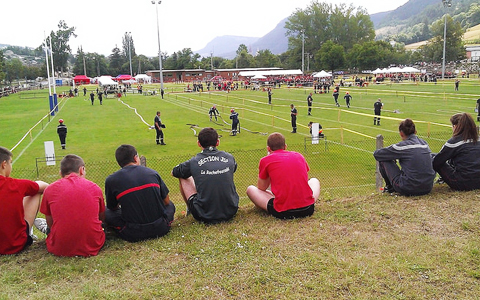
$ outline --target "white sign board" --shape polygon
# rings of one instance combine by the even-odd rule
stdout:
[[[319,123],[313,123],[312,126],[312,144],[319,144]]]
[[[45,141],[44,143],[45,151],[46,165],[49,166],[54,165],[56,164],[55,159],[55,154],[54,145],[53,141]]]

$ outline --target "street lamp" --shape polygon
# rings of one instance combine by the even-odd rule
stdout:
[[[130,69],[130,76],[133,76],[132,68],[131,51],[131,32],[125,32],[125,34],[128,40],[127,42],[128,42],[129,59]]]
[[[161,53],[160,40],[159,22],[158,9],[158,5],[161,4],[162,1],[151,1],[152,4],[155,4],[156,8],[157,24],[158,43],[158,47],[159,63],[159,69],[160,67],[159,74],[160,78],[161,90],[165,89],[164,88],[163,78],[162,61]]]
[[[444,79],[445,73],[445,69],[446,51],[446,39],[447,21],[447,15],[445,12],[444,23],[444,39],[443,50],[442,69],[442,80]],[[452,6],[451,0],[442,0],[443,5],[446,9],[447,8]]]

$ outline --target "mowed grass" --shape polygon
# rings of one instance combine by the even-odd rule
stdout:
[[[324,194],[316,205],[316,212],[311,218],[289,221],[276,220],[244,202],[233,221],[215,226],[205,226],[178,212],[171,231],[166,237],[134,244],[127,243],[110,236],[99,255],[91,258],[59,258],[48,254],[43,239],[18,255],[1,257],[0,299],[66,299],[404,299],[478,299],[480,271],[478,192],[451,192],[448,187],[436,185],[432,194],[421,197],[395,197],[379,195],[373,191],[357,197],[331,199]],[[162,119],[166,125],[166,147],[155,146],[154,130],[150,130],[133,111],[115,99],[106,99],[101,107],[96,100],[94,107],[81,96],[62,102],[60,112],[50,122],[44,121],[29,138],[14,150],[15,168],[34,168],[36,157],[43,157],[43,141],[54,140],[57,155],[62,155],[56,133],[57,118],[63,118],[69,129],[66,152],[81,155],[88,162],[114,161],[114,152],[120,143],[130,143],[136,146],[140,154],[159,161],[158,173],[168,178],[172,165],[171,159],[162,166],[162,159],[174,156],[187,157],[199,151],[190,123],[200,127],[213,126],[222,134],[220,148],[242,156],[237,176],[256,173],[259,157],[257,149],[264,149],[267,136],[247,131],[266,133],[279,131],[285,134],[290,148],[301,151],[308,133],[307,121],[320,121],[330,142],[327,151],[309,144],[306,154],[312,167],[318,161],[323,167],[313,167],[310,174],[325,182],[334,176],[346,186],[372,180],[359,177],[373,175],[375,165],[370,152],[375,149],[375,135],[383,134],[387,144],[398,141],[398,120],[409,117],[416,120],[419,134],[433,136],[430,146],[436,152],[452,133],[447,121],[453,113],[462,111],[473,112],[478,94],[478,80],[462,80],[459,92],[453,92],[453,81],[436,84],[384,84],[367,88],[341,88],[341,110],[336,109],[331,94],[314,95],[313,117],[307,116],[306,97],[309,89],[274,89],[273,106],[268,105],[266,92],[242,90],[230,93],[169,93],[163,101],[157,96],[128,95],[123,101],[133,107],[151,125],[157,109],[162,112]],[[48,111],[47,99],[21,99],[22,94],[0,99],[2,104],[0,145],[10,148]],[[228,136],[228,126],[211,123],[206,112],[215,103],[226,120],[232,106],[239,112],[243,132],[237,137]],[[381,126],[372,126],[373,102],[380,97],[385,104]],[[294,103],[298,109],[299,134],[290,134],[289,103]],[[353,96],[351,109],[344,108],[343,94],[348,90]],[[343,155],[342,143],[361,150],[350,156]],[[359,163],[370,172],[359,176],[350,166]],[[178,187],[169,185],[172,194],[178,193]],[[244,199],[244,188],[237,190]],[[252,175],[251,185],[257,181]]]

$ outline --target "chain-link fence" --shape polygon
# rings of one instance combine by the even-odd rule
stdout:
[[[319,178],[321,185],[321,199],[327,200],[335,198],[369,194],[376,191],[375,178],[376,164],[372,154],[376,147],[376,139],[362,139],[344,144],[326,139],[321,139],[318,144],[312,144],[310,138],[302,145],[288,145],[288,150],[300,152],[305,156],[310,168],[309,176]],[[238,167],[234,177],[237,190],[241,198],[240,205],[246,205],[249,201],[246,195],[247,186],[256,184],[258,175],[258,164],[260,159],[266,155],[266,148],[253,150],[242,150],[228,151],[235,156]],[[184,205],[180,195],[178,179],[170,175],[174,166],[193,157],[195,153],[161,157],[146,157],[146,166],[157,171],[170,189],[170,197],[178,206],[179,210],[183,209]],[[120,168],[114,160],[86,162],[87,178],[103,188],[106,177]],[[19,178],[35,179],[52,182],[59,178],[59,163],[55,166],[38,165],[35,169],[14,169],[12,176]],[[448,132],[441,132],[424,136],[419,136],[428,142],[433,152],[438,152],[450,136]],[[399,135],[393,133],[384,136],[384,145],[387,146],[400,140]],[[285,170],[285,176],[289,176],[289,170]]]

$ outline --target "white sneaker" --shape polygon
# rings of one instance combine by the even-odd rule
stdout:
[[[45,234],[47,234],[47,230],[48,228],[46,220],[42,218],[36,218],[34,222],[34,226],[41,232]]]

